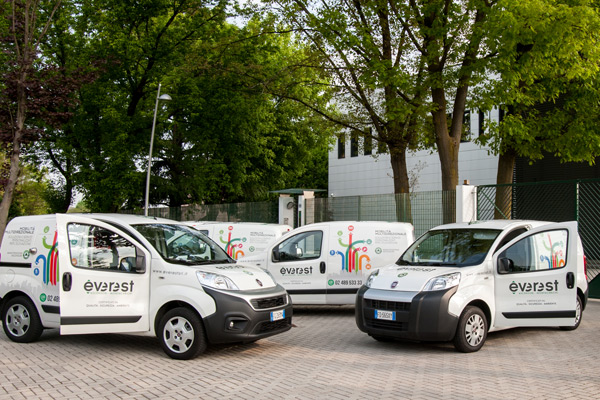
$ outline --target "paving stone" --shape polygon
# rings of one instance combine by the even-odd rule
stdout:
[[[126,335],[88,335],[60,336],[56,331],[46,331],[38,342],[30,344],[13,343],[0,333],[0,399],[109,399],[246,399],[250,400],[313,399],[351,400],[356,399],[417,399],[430,400],[456,398],[501,400],[598,398],[600,387],[597,358],[600,353],[600,300],[590,300],[578,330],[568,332],[553,328],[518,328],[489,334],[485,346],[478,353],[464,354],[456,352],[451,343],[378,342],[358,330],[355,324],[353,307],[297,306],[294,311],[294,327],[291,331],[249,344],[210,346],[204,354],[191,361],[174,361],[164,354],[155,338]]]

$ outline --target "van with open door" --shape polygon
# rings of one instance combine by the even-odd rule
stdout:
[[[37,340],[45,328],[58,328],[63,335],[93,333],[127,333],[157,336],[166,354],[175,359],[191,359],[212,343],[249,342],[287,331],[291,328],[292,304],[286,291],[267,273],[259,268],[238,265],[221,247],[194,229],[182,223],[160,218],[112,214],[57,214],[14,218],[7,226],[0,249],[0,313],[5,334],[14,342],[31,342]]]
[[[355,313],[358,328],[378,340],[405,339],[421,341],[453,341],[455,348],[462,352],[477,352],[483,345],[489,332],[513,327],[556,326],[566,330],[576,329],[581,321],[588,297],[585,258],[575,222],[555,223],[535,221],[495,220],[475,223],[460,223],[444,225],[431,229],[412,244],[395,263],[373,271],[357,294]]]

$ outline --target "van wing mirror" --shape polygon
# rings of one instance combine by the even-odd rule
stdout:
[[[499,258],[497,263],[498,271],[499,274],[506,274],[513,271],[514,267],[514,265],[513,260],[512,260],[508,258]]]
[[[280,261],[280,257],[279,248],[277,247],[273,249],[272,254],[272,260],[276,262]]]
[[[144,252],[140,249],[136,247],[136,259],[135,272],[138,273],[145,273],[146,269],[146,265],[145,256]]]

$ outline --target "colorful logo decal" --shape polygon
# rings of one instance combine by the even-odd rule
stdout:
[[[353,241],[353,234],[354,226],[350,225],[348,228],[348,244],[343,243],[343,232],[338,230],[338,241],[341,247],[346,248],[345,252],[332,250],[330,252],[330,256],[340,255],[342,262],[342,271],[351,273],[352,272],[358,274],[359,271],[371,269],[370,258],[367,254],[368,248],[367,246],[359,246],[364,243],[369,245],[373,243],[371,239],[366,240],[359,240]],[[364,254],[358,254],[362,252]]]
[[[544,240],[543,244],[546,249],[550,252],[550,258],[545,255],[540,255],[540,261],[544,262],[545,260],[548,264],[548,268],[551,269],[564,267],[565,263],[564,255],[562,249],[564,246],[564,242],[560,241],[553,243],[549,232],[547,236],[548,241],[548,245]]]
[[[232,238],[233,226],[229,226],[226,239],[224,239],[222,235],[226,232],[222,230],[219,231],[220,234],[219,239],[221,243],[225,244],[225,249],[228,255],[237,260],[238,258],[243,257],[245,253],[241,250],[243,246],[242,242],[244,242],[248,239],[244,238]]]
[[[58,264],[57,234],[55,230],[52,246],[46,243],[46,236],[43,237],[43,246],[47,249],[49,249],[49,253],[45,256],[40,254],[35,260],[35,264],[38,266],[41,260],[42,264],[42,279],[45,284],[48,285],[56,286],[58,282],[59,271]],[[39,273],[39,269],[35,268],[34,272],[37,276]],[[45,227],[44,232],[49,233],[49,227]]]

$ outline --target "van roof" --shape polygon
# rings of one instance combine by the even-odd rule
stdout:
[[[148,224],[157,223],[182,224],[184,223],[172,220],[163,218],[143,216],[142,215],[107,213],[73,213],[67,215],[84,217],[108,222],[133,225],[134,224]],[[28,221],[34,222],[55,220],[57,214],[48,214],[44,215],[21,216],[13,219],[21,222]]]
[[[446,224],[434,227],[430,230],[451,229],[471,229],[475,228],[480,229],[487,229],[504,230],[514,228],[512,227],[526,226],[533,228],[552,223],[547,221],[527,220],[483,220],[481,221],[477,221],[454,223]]]

